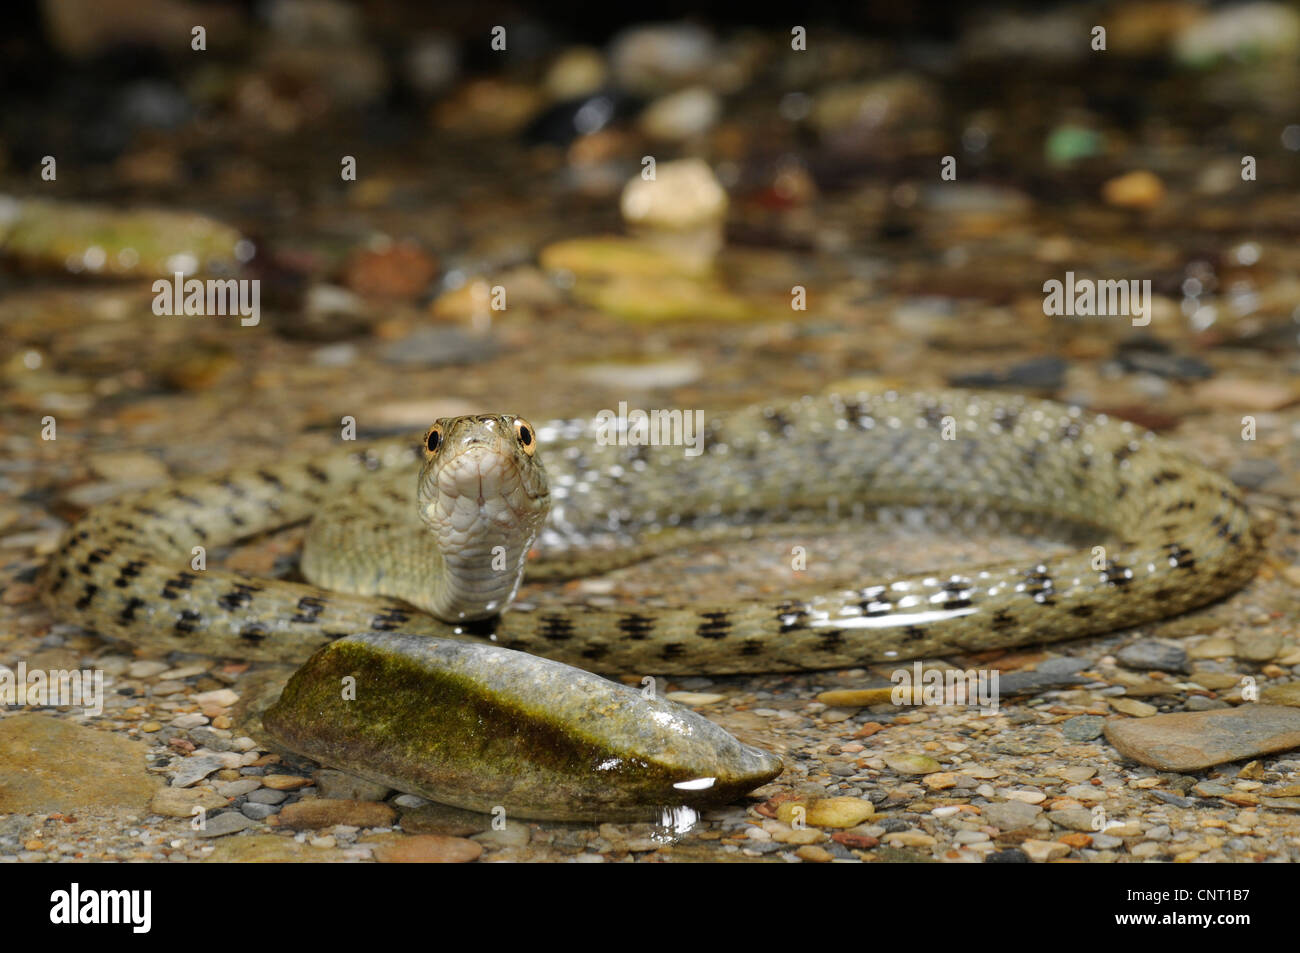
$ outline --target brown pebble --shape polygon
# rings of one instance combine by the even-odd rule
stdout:
[[[312,783],[311,779],[293,775],[272,774],[263,777],[262,782],[263,786],[276,790],[292,790],[308,786]]]
[[[379,802],[311,798],[286,805],[279,814],[280,825],[300,830],[319,829],[341,824],[357,827],[386,827],[392,824],[396,816],[394,809],[386,804]]]
[[[854,833],[850,831],[842,831],[831,835],[832,840],[852,849],[867,850],[878,846],[879,840],[874,836]]]
[[[1149,209],[1159,204],[1165,197],[1165,187],[1159,177],[1147,170],[1137,170],[1113,178],[1104,183],[1102,191],[1104,201],[1109,205],[1125,208],[1142,209]]]
[[[483,853],[483,846],[469,839],[432,834],[410,836],[381,845],[374,850],[374,860],[383,863],[462,863],[474,861]]]
[[[831,862],[835,856],[825,849],[817,845],[806,845],[798,848],[795,852],[796,856],[805,861],[817,863],[826,863]]]

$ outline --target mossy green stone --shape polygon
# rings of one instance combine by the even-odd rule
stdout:
[[[263,716],[267,730],[286,747],[323,763],[445,804],[486,812],[502,806],[508,815],[551,820],[659,819],[666,809],[724,804],[780,774],[783,765],[777,756],[744,744],[707,719],[677,705],[567,665],[491,645],[427,637],[375,633],[343,638],[319,650],[291,679],[278,702]]]

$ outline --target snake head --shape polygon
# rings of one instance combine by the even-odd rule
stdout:
[[[540,459],[536,454],[537,433],[523,417],[492,414],[441,418],[425,433],[423,447],[424,461],[420,474],[418,490],[421,517],[439,539],[444,551],[478,549],[486,545],[504,545],[512,554],[521,548],[525,554],[549,513],[550,499],[548,480]]]

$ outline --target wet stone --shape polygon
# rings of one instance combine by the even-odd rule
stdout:
[[[1046,815],[1053,823],[1074,831],[1089,833],[1093,832],[1093,815],[1091,811],[1079,808],[1070,808],[1051,812]]]
[[[153,813],[168,817],[192,817],[196,807],[209,811],[227,806],[227,799],[216,792],[185,788],[168,787],[157,790],[150,803],[150,809]]]
[[[381,801],[392,791],[389,787],[345,772],[328,769],[320,769],[312,775],[320,797],[327,798],[364,801]]]
[[[396,341],[384,348],[380,356],[386,363],[430,367],[468,364],[485,360],[493,356],[497,349],[492,338],[468,334],[450,328],[420,328],[404,339]]]
[[[1006,370],[954,375],[948,380],[952,386],[967,388],[1027,388],[1037,390],[1054,391],[1063,386],[1068,365],[1065,360],[1052,356],[1032,359],[1012,366]]]
[[[430,834],[404,837],[375,848],[374,857],[379,863],[464,863],[476,860],[485,850],[481,844],[462,838]]]
[[[1266,704],[1248,704],[1232,710],[1169,714],[1140,719],[1113,719],[1107,723],[1106,738],[1126,757],[1161,770],[1188,772],[1200,770],[1214,765],[1300,747],[1300,709]]]
[[[1233,789],[1229,786],[1216,781],[1203,781],[1198,783],[1192,788],[1193,792],[1202,797],[1222,797],[1227,796],[1233,793]]]
[[[708,805],[727,802],[779,775],[783,765],[776,756],[741,743],[712,722],[682,707],[567,665],[485,644],[386,633],[338,639],[320,650],[293,675],[277,703],[262,717],[266,729],[287,748],[342,770],[361,771],[398,789],[464,808],[490,812],[500,805],[510,816],[549,819],[585,819],[597,815],[637,818],[661,814],[664,804]],[[358,699],[343,701],[335,689],[342,674],[357,678]],[[591,766],[607,760],[621,766],[619,772],[594,772]],[[390,728],[396,719],[403,726],[400,738]]]
[[[410,834],[437,834],[459,837],[467,836],[482,832],[490,826],[491,816],[435,803],[428,803],[418,807],[403,809],[400,822],[403,830]]]
[[[191,832],[193,837],[202,838],[211,838],[227,836],[258,826],[257,822],[236,811],[228,811],[217,815],[206,817],[203,829]]]
[[[314,798],[301,800],[284,806],[279,814],[282,826],[303,830],[319,829],[341,824],[357,827],[389,827],[397,816],[393,808],[383,803],[362,801]]]
[[[1031,826],[1042,812],[1041,807],[1013,800],[985,805],[981,808],[983,818],[986,822],[1005,831],[1017,830]]]
[[[1148,639],[1143,639],[1126,646],[1118,652],[1116,657],[1121,664],[1129,668],[1141,671],[1154,670],[1181,674],[1186,669],[1187,655],[1182,646]]]
[[[17,713],[0,721],[0,807],[0,814],[129,810],[143,812],[159,782],[145,771],[147,746],[139,742],[105,731],[76,725],[69,721],[41,714]]]
[[[1062,731],[1066,738],[1076,741],[1087,741],[1095,739],[1101,735],[1105,726],[1105,718],[1098,716],[1090,716],[1086,715],[1073,717],[1062,724]]]

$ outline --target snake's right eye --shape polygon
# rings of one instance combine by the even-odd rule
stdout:
[[[424,443],[426,456],[433,456],[438,450],[441,443],[442,436],[440,427],[434,425],[425,435]]]

